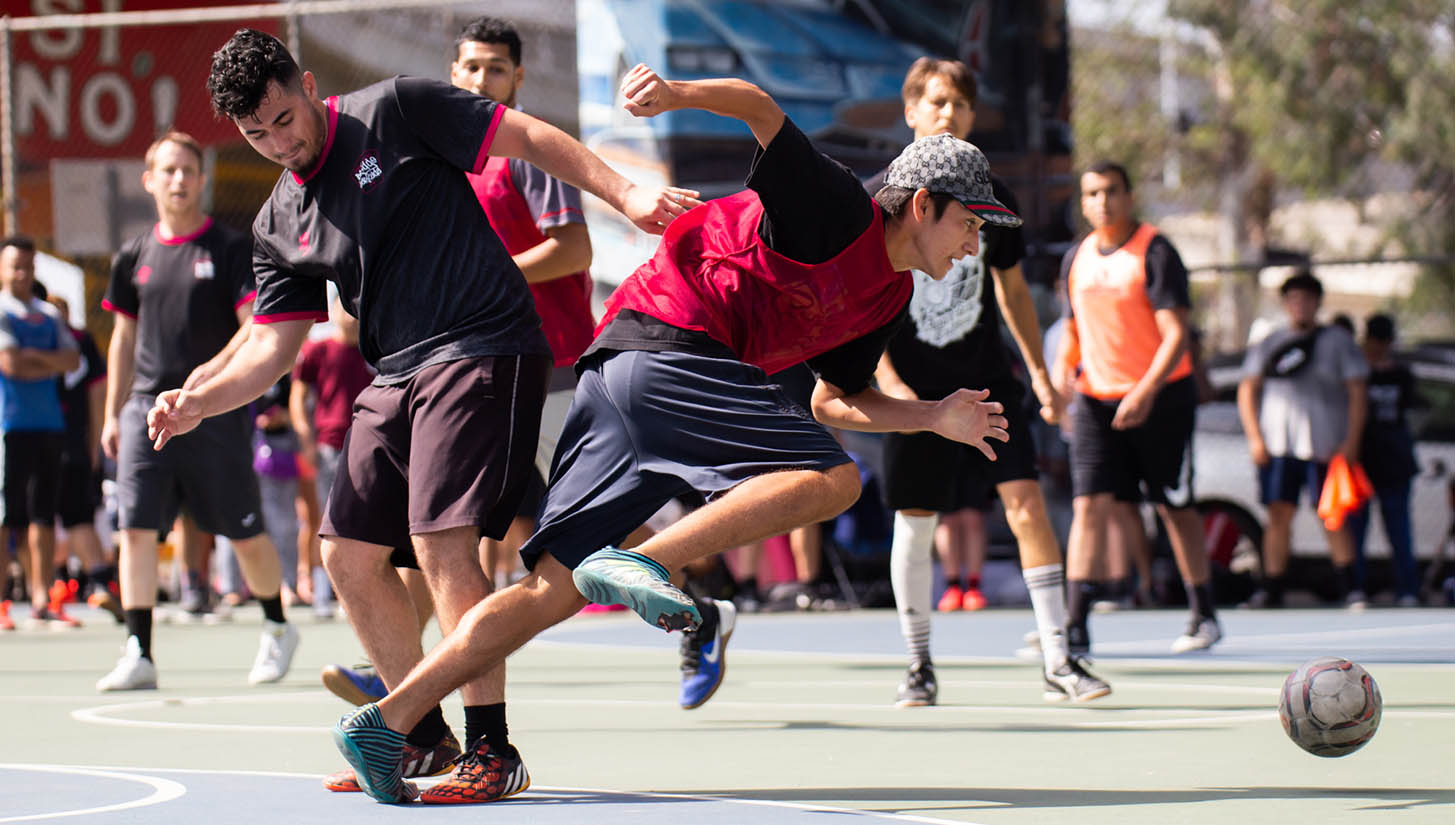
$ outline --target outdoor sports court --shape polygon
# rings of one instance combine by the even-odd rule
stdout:
[[[1181,611],[1124,612],[1093,617],[1097,670],[1114,684],[1114,695],[1086,706],[1048,706],[1040,700],[1038,665],[1013,656],[1032,620],[1028,609],[936,616],[934,638],[941,706],[898,710],[891,702],[905,666],[895,616],[890,611],[742,616],[728,650],[729,672],[717,697],[696,712],[677,709],[677,640],[646,626],[631,613],[576,617],[547,633],[510,659],[510,722],[535,784],[522,796],[483,806],[383,806],[363,796],[330,794],[318,782],[343,764],[326,731],[347,706],[317,683],[320,666],[357,660],[358,646],[345,622],[317,623],[295,610],[304,639],[287,680],[255,689],[245,682],[261,619],[254,607],[229,625],[157,625],[161,691],[98,695],[92,685],[114,660],[123,636],[105,615],[77,608],[87,627],[73,632],[21,631],[0,636],[4,755],[0,761],[0,822],[265,824],[302,822],[559,823],[702,823],[979,823],[983,825],[1135,823],[1455,823],[1455,609],[1224,612],[1225,640],[1210,654],[1175,658],[1163,652],[1186,618]],[[1385,700],[1382,729],[1362,751],[1340,759],[1319,759],[1288,742],[1276,720],[1277,688],[1296,663],[1327,653],[1364,663],[1379,683]],[[464,729],[457,697],[444,706],[457,733]]]

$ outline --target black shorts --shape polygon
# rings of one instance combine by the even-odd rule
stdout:
[[[1100,400],[1083,394],[1078,396],[1073,413],[1073,432],[1070,452],[1073,496],[1113,493],[1120,501],[1136,501],[1136,491],[1140,488],[1148,502],[1179,508],[1193,506],[1193,481],[1192,441],[1196,418],[1197,392],[1193,379],[1189,377],[1166,385],[1156,397],[1149,417],[1141,426],[1131,430],[1114,430],[1111,425],[1120,400]]]
[[[731,359],[676,352],[624,351],[593,358],[584,369],[557,449],[539,527],[520,552],[528,569],[533,568],[545,551],[573,570],[587,556],[604,546],[617,544],[674,497],[695,490],[710,499],[753,477],[784,470],[826,470],[851,461],[832,435],[758,368]]]
[[[414,566],[409,537],[464,526],[478,526],[484,536],[500,539],[516,514],[529,482],[552,361],[546,356],[492,356],[458,360],[428,366],[400,385],[369,386],[358,396],[321,526],[320,534],[395,547],[395,566]]]
[[[80,525],[90,525],[94,523],[96,512],[102,502],[102,474],[91,466],[91,462],[83,457],[79,460],[67,460],[62,464],[57,513],[61,526],[68,528]]]
[[[994,501],[998,484],[1015,480],[1035,480],[1039,478],[1034,441],[1030,429],[1023,385],[1013,380],[989,386],[989,400],[1002,403],[1008,424],[1008,442],[988,441],[997,456],[993,462],[974,447],[929,432],[887,433],[884,442],[884,501],[891,510],[929,510],[942,513],[968,508],[984,510]]]
[[[265,531],[258,484],[252,464],[252,420],[245,408],[204,419],[196,429],[172,439],[158,452],[147,435],[146,415],[155,403],[154,396],[140,395],[129,398],[121,413],[117,473],[119,528],[149,530],[165,534],[183,507],[202,531],[235,540],[249,539]]]
[[[30,524],[54,526],[60,482],[60,463],[65,437],[61,432],[16,431],[3,434],[3,456],[0,460],[0,485],[3,489],[3,512],[0,516],[0,524],[7,528],[22,528]]]

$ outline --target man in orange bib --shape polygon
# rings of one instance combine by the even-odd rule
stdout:
[[[1062,271],[1069,297],[1066,342],[1056,367],[1057,386],[1076,393],[1071,453],[1074,512],[1067,554],[1068,604],[1067,640],[1073,654],[1090,649],[1087,629],[1092,565],[1105,551],[1107,522],[1118,498],[1134,501],[1140,484],[1144,499],[1155,504],[1167,528],[1192,609],[1188,629],[1171,646],[1176,653],[1209,648],[1223,635],[1215,613],[1203,527],[1193,499],[1191,446],[1198,394],[1187,349],[1189,297],[1187,273],[1174,247],[1154,226],[1136,220],[1130,180],[1124,167],[1105,162],[1092,166],[1081,178],[1082,210],[1093,231],[1064,257]]]

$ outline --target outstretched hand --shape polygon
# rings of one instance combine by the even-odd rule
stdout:
[[[964,443],[976,448],[990,460],[994,461],[997,457],[987,439],[994,439],[1005,443],[1009,440],[1007,419],[1002,415],[1003,407],[1000,403],[988,400],[989,392],[985,390],[960,389],[938,402],[936,422],[933,431],[946,438]]]
[[[621,210],[639,229],[654,235],[661,235],[668,224],[677,217],[702,203],[696,190],[673,187],[649,187],[633,185],[625,196]]]
[[[170,439],[195,429],[204,417],[201,399],[194,393],[187,390],[175,389],[164,392],[158,396],[153,408],[147,413],[148,437],[153,440],[154,450],[161,450]]]

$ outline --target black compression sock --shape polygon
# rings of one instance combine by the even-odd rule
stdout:
[[[441,708],[437,705],[418,722],[406,735],[406,740],[409,744],[423,748],[431,747],[439,742],[448,730]]]
[[[465,707],[467,743],[473,743],[483,737],[493,751],[502,756],[513,757],[517,754],[513,747],[509,744],[505,702],[494,704]]]
[[[1216,619],[1216,614],[1210,581],[1197,585],[1185,584],[1186,591],[1193,614],[1199,619]]]
[[[1068,625],[1077,626],[1085,626],[1093,602],[1099,589],[1097,583],[1085,580],[1067,580],[1067,603]]]
[[[129,609],[124,610],[125,622],[129,635],[137,638],[143,658],[151,660],[152,656],[151,652],[153,613],[152,607]]]
[[[280,593],[270,598],[259,598],[258,600],[263,610],[265,618],[269,621],[285,624],[286,620],[280,592]]]

